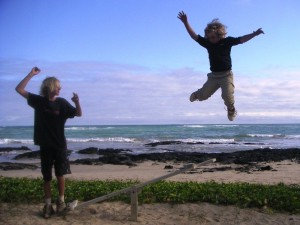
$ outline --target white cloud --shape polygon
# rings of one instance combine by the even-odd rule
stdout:
[[[32,124],[33,114],[22,98],[15,93],[14,87],[32,67],[27,65],[41,66],[42,72],[39,78],[34,78],[27,88],[31,91],[37,93],[40,82],[45,76],[55,75],[61,80],[62,86],[61,96],[70,101],[73,91],[79,94],[83,110],[84,116],[70,121],[68,123],[83,124],[141,124],[180,123],[228,123],[220,91],[204,102],[189,103],[189,94],[201,87],[206,80],[206,73],[188,68],[183,68],[179,70],[165,69],[150,69],[139,66],[105,62],[61,62],[57,63],[16,61],[16,65],[12,62],[5,64],[0,71],[1,89],[0,93],[1,109],[0,115],[2,119],[0,125],[7,125]],[[235,74],[236,93],[235,94],[236,104],[239,114],[236,123],[269,122],[300,122],[300,107],[299,103],[300,95],[298,91],[300,87],[300,70],[289,71],[279,69],[275,71],[261,71],[262,76],[258,77]],[[7,75],[9,70],[9,80]]]

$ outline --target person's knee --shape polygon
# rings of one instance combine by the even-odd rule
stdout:
[[[209,94],[201,90],[198,90],[196,93],[197,98],[199,101],[203,101],[209,99],[207,98],[211,97],[211,94]]]
[[[52,173],[42,173],[44,182],[46,183],[47,182],[51,182],[52,180]]]

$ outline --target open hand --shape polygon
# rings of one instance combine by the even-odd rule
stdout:
[[[73,93],[73,97],[71,99],[74,103],[78,103],[79,102],[79,98],[77,94],[75,93]]]
[[[180,13],[179,11],[177,18],[179,19],[184,23],[188,22],[187,21],[187,15],[183,12],[185,11],[181,11]]]
[[[264,33],[262,29],[262,28],[257,29],[255,32],[254,30],[255,35],[265,34]]]

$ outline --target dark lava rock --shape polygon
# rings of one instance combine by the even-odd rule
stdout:
[[[260,162],[278,162],[284,160],[291,160],[296,161],[300,163],[300,149],[294,148],[289,149],[258,149],[246,151],[241,151],[229,153],[210,153],[188,152],[176,152],[156,153],[148,154],[132,155],[130,156],[132,161],[141,161],[148,160],[164,162],[169,161],[199,163],[212,158],[216,158],[216,161],[220,163],[227,164],[233,163],[240,164],[250,164]]]
[[[274,168],[272,168],[272,167],[268,165],[269,166],[262,166],[258,165],[255,163],[251,164],[249,164],[245,166],[241,166],[241,167],[235,169],[236,171],[250,173],[254,171],[277,171],[272,169]]]
[[[277,162],[285,160],[295,160],[299,162],[300,162],[300,149],[293,148],[289,149],[273,149],[266,148],[262,149],[257,149],[246,151],[242,151],[231,153],[232,154],[228,157],[232,158],[234,163],[239,164],[244,164],[254,162],[269,162],[274,161],[272,162]]]
[[[269,171],[273,169],[271,166],[265,166],[258,168],[262,171]]]
[[[109,148],[101,149],[93,147],[88,148],[84,149],[78,151],[79,154],[91,154],[106,155],[118,153],[127,152],[133,152],[129,149],[119,149]]]
[[[36,151],[34,151],[28,152],[21,154],[18,155],[13,158],[14,160],[25,159],[39,159],[40,157],[40,150]],[[67,150],[68,154],[69,155],[70,155],[72,151],[71,150]]]
[[[97,153],[101,156],[97,159],[93,159],[89,158],[85,159],[78,159],[70,163],[76,164],[95,165],[111,164],[116,165],[126,165],[131,167],[133,166],[137,166],[136,164],[132,162],[130,154],[125,154],[121,152],[124,151],[129,151],[131,150],[117,149],[102,149],[97,151]]]
[[[175,168],[171,165],[167,165],[163,168],[166,169],[172,169]]]
[[[187,152],[167,152],[163,153],[153,153],[147,154],[131,155],[132,162],[133,161],[142,161],[149,160],[161,162],[173,161],[176,162],[184,162],[199,163],[211,158],[207,153]]]
[[[247,173],[251,173],[255,167],[255,165],[245,165],[247,166],[242,166],[238,168],[235,168],[235,171]]]
[[[188,152],[179,152],[173,151],[161,153],[147,153],[135,155],[126,152],[131,150],[117,149],[104,149],[98,150],[99,157],[98,161],[105,163],[119,165],[126,165],[133,166],[137,163],[142,162],[149,160],[159,162],[166,162],[170,161],[177,162],[200,163],[209,159],[216,158],[216,162],[224,164],[229,164],[233,163],[237,164],[246,165],[250,168],[245,170],[247,171],[260,162],[277,162],[285,160],[292,160],[296,162],[300,163],[300,149],[293,148],[295,149],[258,149],[246,151],[241,151],[229,153],[210,153]]]
[[[98,150],[98,148],[92,147],[84,149],[78,151],[79,154],[97,154]]]
[[[203,169],[203,172],[212,172],[221,171],[225,171],[232,170],[232,167],[230,166],[226,166],[222,167],[210,168]]]
[[[6,162],[2,162],[4,163],[0,163],[0,170],[6,170],[4,171],[11,170],[19,170],[27,168],[27,169],[31,169],[33,170],[38,168],[38,166],[32,164],[16,163]]]
[[[40,158],[40,150],[36,151],[27,152],[22,154],[20,154],[14,157],[15,161],[16,160],[27,158]]]
[[[184,142],[178,141],[161,141],[159,142],[148,143],[144,145],[146,146],[148,146],[155,147],[161,145],[174,145],[181,144]]]
[[[124,153],[133,152],[129,149],[118,149],[110,148],[106,148],[104,149],[98,149],[97,154],[100,155],[107,155],[119,153]]]
[[[22,150],[26,151],[26,150],[30,151],[32,149],[29,149],[29,148],[25,146],[20,146],[22,147],[2,147],[0,148],[0,152],[4,152],[15,151]]]
[[[87,158],[85,159],[78,159],[74,161],[69,162],[72,164],[90,165],[102,165],[104,164],[100,161],[98,160],[100,159],[93,159]]]
[[[131,161],[130,155],[114,154],[112,153],[108,155],[104,155],[103,157],[99,157],[99,161],[101,161],[103,163],[117,165],[123,165],[132,166],[136,166],[136,164]]]

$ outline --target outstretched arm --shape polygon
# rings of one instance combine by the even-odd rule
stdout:
[[[73,96],[71,100],[75,103],[76,111],[76,115],[77,117],[81,117],[82,115],[81,105],[80,104],[78,95],[75,93],[73,93]]]
[[[196,40],[198,39],[198,35],[197,35],[189,24],[187,17],[187,16],[182,10],[180,13],[179,11],[177,18],[181,20],[183,23],[187,31],[191,37],[192,39]]]
[[[250,34],[249,34],[242,36],[240,40],[241,40],[241,43],[244,43],[248,41],[256,36],[261,35],[259,34],[264,34],[263,30],[261,29],[263,28],[259,28],[259,29]]]
[[[37,67],[34,67],[26,77],[16,86],[15,90],[22,96],[27,99],[28,97],[28,93],[25,89],[28,83],[31,79],[34,76],[40,73],[41,70]]]

